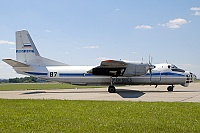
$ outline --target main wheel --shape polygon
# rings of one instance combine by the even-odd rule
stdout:
[[[115,93],[116,91],[115,87],[112,85],[111,84],[108,88],[108,92],[111,93]]]
[[[173,91],[174,86],[168,86],[167,89],[169,91]]]

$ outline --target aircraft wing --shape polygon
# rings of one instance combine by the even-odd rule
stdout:
[[[105,60],[107,61],[102,61],[100,65],[101,66],[98,66],[88,71],[88,73],[90,73],[94,75],[110,76],[122,76],[124,73],[126,69],[127,65],[127,63],[123,61],[109,60]]]
[[[11,66],[14,67],[29,67],[29,65],[25,64],[15,60],[11,59],[4,59],[2,60]]]
[[[111,60],[105,60],[107,61],[102,61],[100,67],[107,67],[105,66],[110,67],[123,67],[127,65],[127,63],[123,61]]]

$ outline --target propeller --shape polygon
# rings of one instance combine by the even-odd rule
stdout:
[[[152,76],[152,69],[156,68],[154,67],[156,66],[152,65],[152,61],[153,59],[149,54],[149,71],[151,78]]]

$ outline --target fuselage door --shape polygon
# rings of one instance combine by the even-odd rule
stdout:
[[[152,75],[150,75],[150,81],[153,82],[160,82],[161,80],[161,72],[155,72],[157,73],[152,73]]]

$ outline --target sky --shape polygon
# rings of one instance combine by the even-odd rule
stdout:
[[[0,0],[0,60],[0,79],[22,77],[23,75],[18,74],[8,65],[1,60],[5,58],[16,59],[15,50],[15,31],[24,29],[28,30],[38,50],[42,56],[62,62],[71,65],[98,65],[102,60],[109,59],[139,61],[148,62],[150,54],[153,64],[160,63],[169,63],[174,64],[179,67],[191,71],[200,77],[200,0],[125,0],[58,0],[54,1],[46,0]]]

